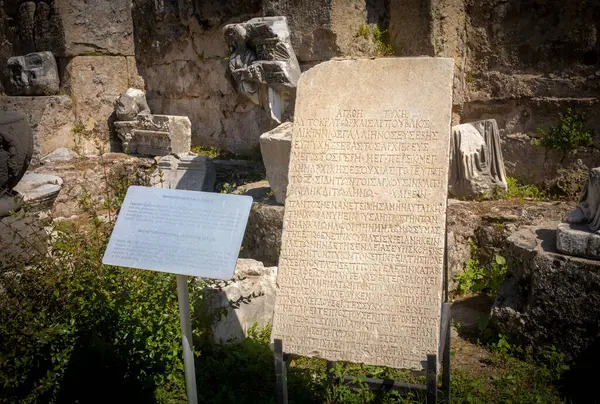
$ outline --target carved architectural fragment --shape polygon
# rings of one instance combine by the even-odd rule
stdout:
[[[58,93],[60,85],[58,70],[55,58],[51,52],[39,52],[21,56],[12,57],[8,60],[4,75],[4,88],[9,95],[16,95],[20,96],[27,95],[37,96],[50,95]]]
[[[285,114],[293,104],[295,97],[295,90],[300,73],[300,68],[290,41],[290,35],[286,17],[265,17],[251,19],[245,23],[225,25],[224,35],[232,51],[229,61],[228,69],[239,93],[246,96],[254,103],[261,106],[270,112],[272,119],[277,122],[281,122]]]
[[[128,119],[126,120],[119,120],[114,123],[117,134],[122,143],[124,153],[140,154],[156,156],[163,156],[171,154],[184,154],[189,152],[191,147],[191,122],[186,116],[152,115],[148,106],[144,93],[140,90],[129,88],[127,92],[117,99],[115,107],[115,113],[118,119]]]

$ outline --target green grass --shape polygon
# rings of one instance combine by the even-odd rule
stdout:
[[[541,201],[545,199],[545,195],[537,186],[533,185],[522,185],[517,179],[512,177],[507,177],[507,190],[501,196],[506,199],[530,199],[536,201]]]
[[[458,295],[481,293],[485,293],[491,296],[497,295],[499,287],[504,281],[507,271],[507,267],[506,260],[501,255],[496,255],[494,261],[488,265],[484,265],[477,259],[470,259],[465,262],[465,268],[463,272],[455,276],[454,279],[458,283],[456,291]]]
[[[221,155],[222,151],[218,149],[213,147],[196,146],[191,149],[191,151],[201,156],[205,156],[210,158],[213,159],[217,158]]]
[[[379,24],[362,24],[359,28],[355,35],[357,37],[361,37],[368,40],[372,40],[374,44],[376,49],[376,53],[378,57],[392,56],[394,55],[394,51],[390,40],[389,31],[380,27]]]

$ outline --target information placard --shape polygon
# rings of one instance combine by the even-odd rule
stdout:
[[[253,199],[249,196],[133,186],[128,190],[103,259],[103,264],[217,279],[232,279]]]

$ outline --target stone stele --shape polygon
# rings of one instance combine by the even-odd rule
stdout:
[[[282,339],[284,352],[336,361],[344,361],[409,369],[422,369],[427,355],[437,353],[439,342],[451,121],[453,59],[424,57],[335,61],[325,62],[305,72],[299,80],[278,278],[278,288],[273,325],[273,338]]]

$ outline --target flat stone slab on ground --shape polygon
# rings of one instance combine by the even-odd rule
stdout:
[[[441,307],[452,100],[453,60],[442,58],[387,58],[372,60],[350,60],[325,62],[303,73],[299,82],[278,275],[278,288],[272,338],[282,339],[284,352],[325,359],[409,369],[422,369],[428,355],[438,352]]]

